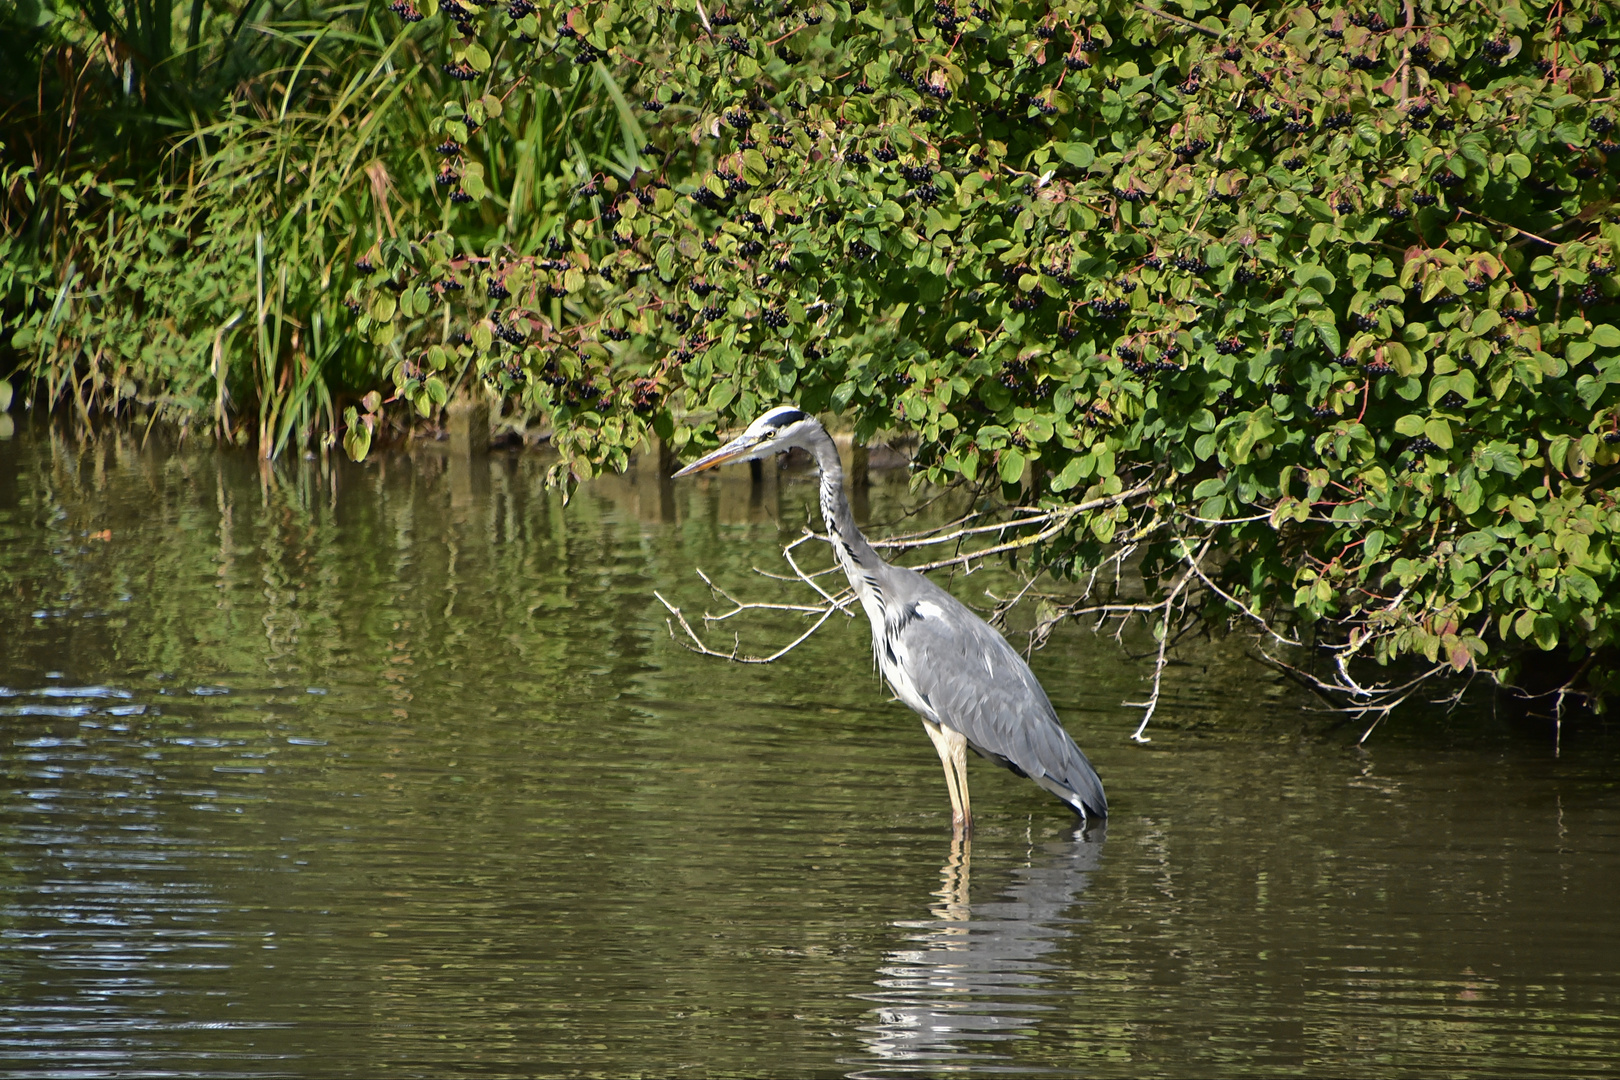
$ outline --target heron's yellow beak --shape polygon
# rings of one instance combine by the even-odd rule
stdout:
[[[746,457],[758,444],[758,439],[745,434],[731,441],[678,471],[673,476],[681,477],[690,475],[726,464]]]

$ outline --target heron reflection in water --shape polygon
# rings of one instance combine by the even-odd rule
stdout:
[[[904,1074],[929,1075],[947,1072],[1011,1071],[1016,1065],[1004,1044],[1029,1037],[1041,1014],[1055,1008],[1040,999],[1060,992],[1052,976],[1065,968],[1051,956],[1078,921],[1070,912],[1097,867],[1104,839],[1103,830],[1095,829],[1035,848],[1027,865],[1015,868],[996,899],[975,903],[970,898],[972,838],[962,833],[955,836],[928,919],[895,924],[912,932],[910,947],[889,952],[874,994],[863,996],[878,1003],[876,1023],[861,1030],[870,1056],[846,1063],[859,1066],[855,1077]]]
[[[918,572],[883,562],[857,528],[843,484],[842,468],[834,441],[816,419],[790,405],[768,410],[737,437],[674,475],[684,476],[732,462],[756,460],[797,447],[810,452],[820,472],[820,510],[839,563],[871,623],[876,666],[899,699],[919,714],[942,762],[957,830],[972,826],[965,758],[968,749],[1029,779],[1060,799],[1084,820],[1107,818],[1106,796],[1095,770],[1059,721],[1049,699],[1024,660],[1001,635],[949,593]]]

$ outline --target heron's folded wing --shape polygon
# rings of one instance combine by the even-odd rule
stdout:
[[[897,641],[908,660],[912,682],[942,721],[962,733],[976,749],[1009,762],[1034,780],[1047,778],[1081,798],[1090,813],[1106,815],[1106,800],[1094,769],[1061,724],[1043,689],[1022,658],[997,631],[935,585],[930,595],[909,605],[913,609],[898,628]]]

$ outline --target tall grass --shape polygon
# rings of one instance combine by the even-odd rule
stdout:
[[[14,102],[0,121],[8,142],[0,168],[0,304],[0,375],[89,425],[104,417],[137,417],[256,446],[267,457],[333,437],[344,402],[380,386],[378,350],[355,333],[343,298],[359,260],[383,237],[410,238],[446,224],[450,209],[435,189],[431,121],[444,97],[437,40],[363,4],[332,6],[255,21],[251,0],[237,12],[183,24],[187,47],[141,70],[162,73],[142,102],[112,100],[137,51],[162,40],[150,27],[71,76],[101,93],[63,94],[62,108],[84,108],[68,127],[102,129],[56,140],[58,118],[24,117]],[[487,156],[513,145],[518,161],[490,161],[489,174],[514,178],[477,210],[476,240],[532,251],[555,231],[580,174],[615,166],[639,134],[610,95],[523,87],[466,151]],[[86,0],[81,19],[59,18],[39,56],[40,66],[90,54],[88,45],[109,40],[98,5]],[[231,70],[239,76],[208,99],[207,84]],[[140,143],[131,132],[163,133]]]

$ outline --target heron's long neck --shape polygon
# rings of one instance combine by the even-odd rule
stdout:
[[[835,443],[825,430],[818,428],[812,437],[810,449],[817,461],[820,475],[820,505],[824,523],[833,542],[839,561],[858,593],[862,591],[870,571],[882,562],[856,526],[850,504],[844,490],[842,467]]]

